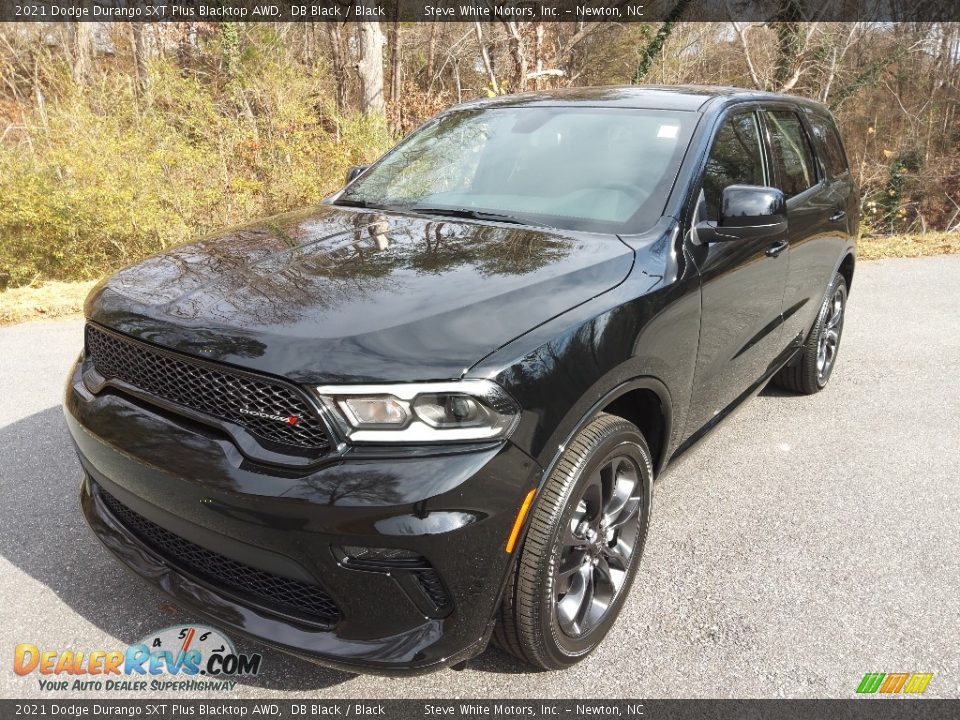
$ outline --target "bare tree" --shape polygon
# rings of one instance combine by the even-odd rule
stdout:
[[[512,92],[521,92],[526,89],[527,77],[527,44],[522,32],[523,23],[512,21],[502,21],[508,35],[508,47],[514,66],[512,80],[510,86]]]
[[[423,86],[429,90],[433,83],[435,76],[436,48],[438,32],[441,25],[440,23],[431,23],[430,28],[428,45],[426,69],[426,81]]]
[[[340,115],[346,113],[348,103],[347,72],[347,66],[342,28],[341,24],[336,22],[325,22],[323,26],[330,45],[330,55],[335,85],[335,97],[337,110]]]
[[[133,49],[136,79],[138,92],[145,103],[149,104],[152,98],[151,93],[151,83],[149,63],[150,48],[145,35],[145,23],[130,23],[133,40]]]
[[[642,53],[632,80],[632,84],[640,84],[644,82],[654,63],[661,53],[664,45],[672,32],[675,25],[685,11],[691,0],[678,0]]]
[[[360,57],[357,67],[360,80],[360,109],[364,114],[384,116],[385,112],[383,56],[385,37],[378,22],[365,22],[358,23],[359,34]]]
[[[391,67],[391,89],[390,98],[391,102],[396,103],[399,101],[402,87],[402,57],[400,25],[399,19],[394,19],[392,30],[391,59],[390,63]]]
[[[71,22],[70,47],[72,76],[74,83],[83,84],[86,80],[91,68],[92,59],[91,24],[83,22]]]
[[[475,31],[483,64],[488,76],[492,89],[495,94],[499,94],[500,90],[499,84],[494,70],[489,50],[483,35],[482,27],[480,22],[474,22]]]

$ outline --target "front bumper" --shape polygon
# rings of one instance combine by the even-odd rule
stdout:
[[[543,471],[530,457],[510,442],[458,450],[374,451],[336,455],[309,469],[282,468],[251,462],[225,435],[114,391],[92,396],[83,384],[78,363],[66,389],[64,412],[85,474],[81,494],[82,510],[95,534],[126,566],[185,606],[211,617],[215,624],[317,662],[345,670],[388,673],[423,672],[467,660],[484,649],[512,558],[504,549],[520,505]],[[420,558],[418,566],[352,563],[343,547],[397,549]],[[303,587],[327,595],[337,612],[327,618],[298,610],[295,601]],[[238,571],[253,578],[255,593],[230,584]],[[295,590],[274,603],[271,591],[292,586]]]

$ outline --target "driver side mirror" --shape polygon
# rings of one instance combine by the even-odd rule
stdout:
[[[369,165],[355,165],[350,167],[347,171],[346,176],[346,184],[348,185],[354,180],[358,177],[369,168]]]
[[[723,189],[720,205],[720,216],[718,221],[700,221],[695,227],[697,237],[701,244],[730,241],[747,238],[759,238],[783,234],[787,229],[787,217],[785,196],[781,190],[771,187],[744,185],[731,185]]]

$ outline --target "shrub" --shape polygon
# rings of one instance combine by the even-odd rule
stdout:
[[[146,255],[245,220],[320,201],[341,184],[347,165],[373,160],[392,142],[384,121],[357,116],[337,117],[322,65],[307,73],[304,66],[286,62],[278,47],[267,44],[243,57],[240,72],[229,78],[212,76],[199,69],[185,70],[164,59],[152,63],[149,101],[139,94],[131,74],[107,67],[82,90],[70,82],[63,68],[50,67],[51,81],[43,110],[26,111],[25,130],[10,135],[0,149],[0,275],[12,288],[41,279],[75,280],[93,278]]]

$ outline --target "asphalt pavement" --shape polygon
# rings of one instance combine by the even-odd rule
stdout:
[[[926,696],[960,698],[960,256],[863,262],[856,271],[838,364],[828,389],[813,397],[798,397],[767,388],[671,468],[657,485],[648,543],[635,586],[616,627],[593,657],[565,672],[538,673],[491,648],[462,671],[449,670],[414,678],[386,678],[334,672],[239,638],[239,650],[263,653],[262,675],[238,684],[234,697],[290,698],[751,697],[850,697],[865,672],[933,672]],[[69,697],[40,691],[36,674],[18,678],[11,669],[14,645],[28,641],[49,649],[117,649],[164,627],[197,620],[124,571],[98,543],[83,522],[76,499],[80,472],[59,407],[66,370],[82,346],[82,320],[30,322],[0,329],[0,667],[0,697]]]

